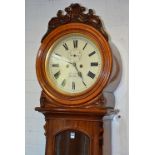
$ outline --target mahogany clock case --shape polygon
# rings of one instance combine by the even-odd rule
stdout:
[[[40,107],[36,107],[35,110],[40,112],[44,114],[46,122],[44,126],[46,139],[46,146],[45,155],[63,155],[64,152],[69,155],[102,155],[104,142],[104,136],[103,138],[104,128],[104,122],[103,120],[104,116],[115,114],[117,111],[114,106],[115,102],[113,92],[118,85],[121,77],[121,62],[120,57],[117,50],[112,43],[108,42],[108,36],[104,29],[102,24],[100,18],[94,14],[92,9],[88,9],[88,13],[85,13],[85,7],[83,7],[78,4],[72,4],[65,9],[66,12],[65,16],[60,9],[56,17],[52,18],[49,22],[48,29],[47,33],[43,36],[42,42],[37,58],[36,64],[36,68],[38,80],[42,88],[42,91],[40,99]],[[103,51],[102,56],[105,62],[103,69],[98,81],[91,89],[86,92],[76,96],[66,96],[58,92],[49,84],[47,79],[44,65],[47,52],[52,43],[53,43],[60,37],[68,33],[73,33],[72,32],[81,33],[86,35],[96,40],[97,40],[99,48]]]

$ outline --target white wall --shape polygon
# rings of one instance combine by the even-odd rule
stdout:
[[[104,23],[106,30],[111,37],[111,40],[119,50],[122,59],[123,67],[123,73],[121,82],[119,86],[115,92],[116,100],[116,108],[120,109],[121,119],[117,119],[113,121],[113,127],[112,131],[113,135],[112,140],[112,155],[128,155],[128,0],[26,0],[26,155],[43,155],[45,148],[45,140],[43,127],[44,123],[44,119],[43,115],[35,111],[34,112],[34,108],[39,105],[40,92],[41,90],[36,78],[35,69],[35,62],[37,51],[40,45],[40,41],[47,29],[47,24],[51,17],[56,15],[57,10],[62,9],[68,6],[72,3],[78,2],[87,7],[95,10],[96,14],[100,16]]]

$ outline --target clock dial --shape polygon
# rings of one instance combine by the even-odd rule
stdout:
[[[46,60],[46,70],[48,79],[51,84],[60,92],[71,94],[81,93],[92,87],[98,79],[99,76],[102,68],[102,60],[101,55],[99,49],[96,45],[95,42],[83,35],[77,34],[71,34],[63,37],[56,41],[57,42],[53,45],[52,45],[48,52],[48,54]]]

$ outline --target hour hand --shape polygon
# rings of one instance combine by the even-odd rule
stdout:
[[[55,52],[55,56],[54,57],[59,59],[68,63],[73,64],[72,62],[71,62],[67,59],[63,57],[60,56],[62,55],[60,55],[56,53]]]

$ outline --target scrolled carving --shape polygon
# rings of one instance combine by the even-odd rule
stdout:
[[[81,6],[77,3],[73,4],[72,3],[69,7],[65,8],[66,15],[65,13],[64,15],[62,10],[59,10],[57,13],[57,17],[52,18],[49,22],[48,25],[48,29],[46,33],[42,39],[42,42],[46,36],[53,30],[58,27],[65,24],[72,23],[74,22],[87,24],[94,27],[100,31],[108,41],[108,36],[106,32],[104,31],[102,23],[99,17],[95,15],[94,16],[94,11],[91,9],[88,10],[88,13],[85,13],[86,9],[85,7]]]
[[[103,93],[99,94],[97,98],[85,107],[88,108],[92,108],[90,107],[101,108],[105,108],[106,99],[105,98],[103,94],[101,94]]]

